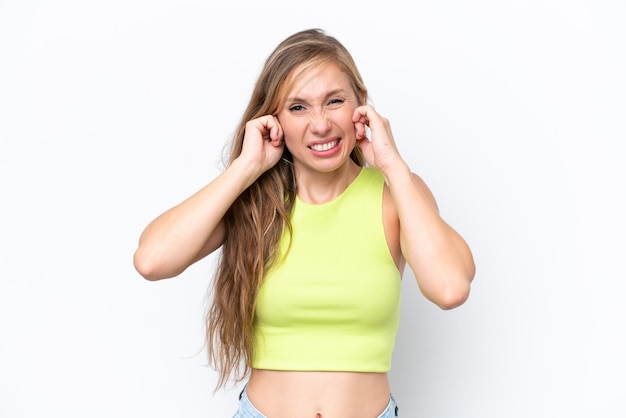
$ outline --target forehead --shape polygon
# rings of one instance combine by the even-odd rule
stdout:
[[[323,94],[329,91],[338,90],[345,90],[352,93],[352,85],[350,77],[346,73],[339,65],[331,61],[326,61],[313,66],[307,67],[301,66],[294,69],[287,93],[287,98],[292,98],[296,96],[307,95]]]

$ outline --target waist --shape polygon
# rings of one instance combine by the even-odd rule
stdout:
[[[390,395],[390,387],[387,373],[355,372],[281,371],[273,370],[253,369],[246,390],[250,402],[266,416],[307,417],[377,417],[389,403]]]

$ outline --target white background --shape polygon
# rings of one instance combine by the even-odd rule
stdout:
[[[75,1],[0,0],[0,418],[52,417],[231,417],[236,407],[238,388],[211,394],[216,375],[206,364],[203,343],[205,297],[215,260],[210,257],[175,279],[156,283],[144,281],[133,269],[131,257],[142,229],[154,217],[201,187],[218,173],[222,148],[242,113],[263,60],[281,39],[302,28],[321,27],[337,37],[353,52],[378,111],[391,120],[397,143],[410,165],[433,189],[444,217],[471,243],[478,269],[470,300],[457,310],[442,312],[420,295],[410,270],[404,276],[402,318],[390,376],[403,418],[626,417],[625,258],[624,152],[626,104],[626,6],[619,0],[556,0],[398,1],[232,2],[143,0]]]

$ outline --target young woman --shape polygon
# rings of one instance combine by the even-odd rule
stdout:
[[[207,315],[207,334],[210,363],[220,372],[219,388],[229,380],[247,381],[236,417],[305,418],[367,418],[399,416],[387,379],[399,321],[400,279],[408,262],[425,297],[443,309],[456,308],[467,299],[475,270],[472,254],[464,239],[440,217],[435,199],[422,179],[412,172],[395,145],[389,121],[377,113],[368,102],[367,90],[349,51],[333,37],[316,28],[297,33],[282,41],[267,59],[233,140],[231,154],[225,170],[198,192],[153,220],[142,234],[134,258],[137,271],[149,281],[175,277],[192,264],[220,248],[220,261],[214,282],[212,305]]]

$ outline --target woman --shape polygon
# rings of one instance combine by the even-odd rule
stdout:
[[[425,183],[412,172],[397,150],[389,123],[368,104],[367,90],[349,52],[334,38],[315,28],[297,33],[282,41],[267,59],[234,138],[230,158],[224,171],[198,192],[153,220],[143,232],[133,261],[140,274],[151,281],[177,276],[192,264],[221,247],[221,256],[214,283],[212,304],[207,316],[207,336],[210,363],[220,372],[219,388],[231,378],[236,381],[248,379],[236,417],[305,418],[398,417],[387,374],[397,331],[400,299],[400,278],[408,262],[425,297],[443,309],[455,308],[467,299],[475,270],[472,255],[464,239],[439,216],[436,202]]]

